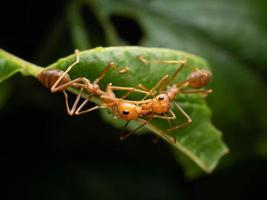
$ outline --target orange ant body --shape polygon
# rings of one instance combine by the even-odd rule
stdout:
[[[63,92],[65,97],[65,101],[68,114],[71,115],[75,114],[76,115],[82,114],[101,108],[109,108],[113,110],[118,112],[117,116],[123,119],[127,120],[132,118],[131,114],[130,116],[126,115],[130,103],[123,102],[123,98],[127,96],[132,92],[137,92],[147,94],[145,91],[131,87],[124,87],[112,86],[112,83],[108,84],[105,91],[101,90],[99,83],[110,69],[116,66],[116,63],[111,62],[105,67],[103,71],[100,75],[96,80],[92,82],[88,79],[84,77],[77,78],[73,80],[70,79],[68,73],[75,65],[79,63],[80,59],[80,55],[78,50],[75,49],[76,61],[68,67],[66,71],[63,71],[54,69],[50,69],[42,71],[41,73],[37,75],[38,80],[44,85],[49,88],[52,93],[57,92]],[[76,98],[74,103],[71,109],[69,107],[68,100],[68,96],[65,90],[69,87],[80,88],[80,91]],[[99,106],[95,106],[87,110],[81,111],[84,106],[88,103],[93,96],[98,96],[104,105]],[[123,97],[119,99],[114,94],[113,90],[122,90],[129,92]],[[82,94],[83,90],[87,91],[89,93],[89,97],[85,99],[83,103],[78,107],[78,104]],[[119,109],[115,109],[114,106],[118,108]]]
[[[138,104],[141,108],[141,110],[146,111],[146,113],[142,112],[142,116],[146,116],[150,118],[144,122],[144,123],[134,130],[130,132],[123,137],[125,138],[136,132],[140,128],[148,123],[151,119],[155,118],[159,118],[168,120],[170,125],[170,119],[176,119],[176,115],[171,108],[171,103],[173,102],[177,110],[186,118],[186,122],[182,123],[166,130],[171,131],[176,129],[181,128],[192,122],[192,120],[188,114],[174,101],[176,96],[180,94],[199,93],[205,96],[213,91],[211,89],[207,90],[203,89],[208,83],[211,78],[211,73],[206,70],[196,70],[190,73],[186,80],[170,85],[185,65],[187,61],[180,61],[170,60],[168,61],[157,61],[157,63],[180,64],[180,65],[170,79],[168,75],[165,75],[150,91],[142,85],[139,85],[143,90],[147,92],[146,96]],[[139,58],[141,62],[146,63],[150,63],[141,55]],[[149,96],[154,96],[151,101],[145,102],[143,101]],[[168,135],[168,139],[171,143],[175,143],[175,136],[170,139]],[[159,88],[159,94],[155,95],[157,88]],[[167,112],[171,112],[171,116],[167,116]],[[166,85],[166,91],[162,90]],[[134,114],[135,110],[135,107],[132,111]],[[186,89],[189,87],[194,89]]]

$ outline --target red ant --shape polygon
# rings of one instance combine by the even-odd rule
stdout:
[[[142,85],[138,86],[148,93],[146,95],[141,102],[140,100],[138,105],[141,106],[141,110],[146,110],[147,113],[142,115],[148,117],[148,120],[144,121],[144,123],[132,131],[122,137],[125,138],[129,136],[145,125],[154,118],[159,118],[168,120],[170,125],[170,119],[176,119],[176,115],[171,108],[172,101],[178,111],[186,118],[186,122],[182,123],[166,130],[171,131],[176,129],[181,128],[187,125],[192,122],[191,118],[179,105],[175,100],[176,95],[181,94],[199,93],[205,96],[213,91],[211,89],[207,90],[203,89],[208,83],[211,78],[211,73],[206,70],[200,70],[196,69],[190,73],[186,80],[173,84],[172,83],[175,79],[179,73],[186,64],[186,60],[182,61],[168,60],[170,61],[153,61],[159,63],[176,64],[180,64],[180,65],[170,79],[168,75],[164,76],[153,88],[149,90]],[[142,63],[150,63],[142,55],[138,57]],[[148,102],[143,101],[149,96],[153,96],[152,100]],[[175,137],[173,137],[170,143],[175,143]],[[167,111],[171,113],[171,117],[166,115]],[[189,87],[194,89],[186,89]],[[158,93],[156,90],[159,88]],[[163,90],[164,87],[167,90]]]

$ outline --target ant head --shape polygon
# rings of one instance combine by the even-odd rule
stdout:
[[[206,86],[211,78],[211,76],[212,76],[210,71],[202,69],[203,70],[196,70],[190,73],[187,79],[189,81],[189,85],[193,88],[201,88]]]
[[[118,103],[117,108],[118,113],[119,117],[123,119],[128,121],[129,120],[133,120],[139,117],[138,108],[135,104],[122,101]]]
[[[160,114],[164,113],[168,111],[170,107],[170,100],[168,95],[164,93],[162,93],[153,98],[152,103],[152,112],[159,114]]]

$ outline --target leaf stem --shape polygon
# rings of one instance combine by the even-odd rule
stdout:
[[[25,76],[37,76],[43,69],[43,68],[39,66],[29,62],[17,57],[10,53],[2,49],[0,49],[0,58],[1,62],[5,62],[7,64],[3,64],[2,68],[3,67],[6,67],[4,66],[10,64],[12,65],[20,69],[18,70]]]

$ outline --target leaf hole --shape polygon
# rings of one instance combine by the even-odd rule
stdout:
[[[111,23],[113,24],[117,31],[117,32],[122,39],[131,45],[138,45],[143,37],[144,34],[142,29],[137,20],[131,17],[127,16],[115,15],[111,15],[110,18]]]

